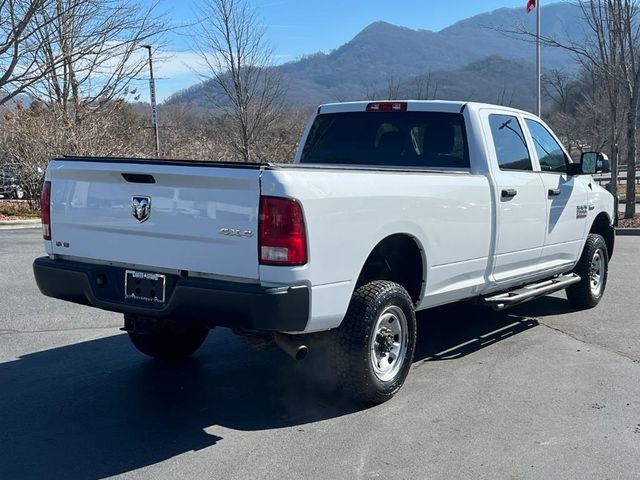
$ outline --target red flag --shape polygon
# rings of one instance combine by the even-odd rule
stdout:
[[[528,0],[526,7],[526,12],[529,13],[535,8],[536,8],[536,0]]]

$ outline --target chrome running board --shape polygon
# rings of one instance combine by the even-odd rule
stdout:
[[[508,292],[490,296],[483,298],[483,302],[495,310],[502,310],[551,293],[564,289],[573,284],[578,283],[581,279],[578,275],[571,273],[572,274],[561,275],[552,279],[541,282],[531,284]]]

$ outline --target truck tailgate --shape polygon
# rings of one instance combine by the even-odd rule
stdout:
[[[48,174],[52,184],[51,205],[52,253],[83,259],[120,263],[150,268],[183,270],[248,280],[259,279],[257,236],[261,169],[226,166],[199,166],[195,162],[190,164],[115,162],[94,160],[86,161],[58,159],[49,164]]]

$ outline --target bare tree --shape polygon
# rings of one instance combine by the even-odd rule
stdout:
[[[397,79],[392,76],[387,77],[386,83],[383,88],[379,83],[371,83],[365,86],[365,97],[369,100],[394,100],[402,98],[411,98],[417,100],[427,100],[436,99],[438,92],[438,82],[433,80],[431,72],[418,76],[408,82],[402,83]]]
[[[386,100],[395,100],[399,99],[400,95],[400,80],[393,77],[394,76],[388,76],[386,84]]]
[[[204,20],[198,25],[195,40],[196,47],[209,71],[206,77],[211,80],[218,94],[214,99],[218,107],[230,121],[222,123],[227,127],[225,132],[234,150],[246,161],[261,157],[260,142],[278,118],[281,107],[282,91],[279,74],[272,68],[273,50],[265,36],[265,30],[258,18],[257,13],[245,0],[201,0],[198,7],[200,15]]]
[[[0,158],[17,165],[17,176],[33,206],[37,206],[41,188],[42,174],[50,159],[61,154],[70,153],[81,155],[108,156],[144,156],[150,146],[139,133],[142,127],[141,118],[135,114],[130,103],[115,99],[113,106],[99,115],[87,117],[80,128],[75,128],[70,124],[74,121],[62,111],[37,100],[28,109],[20,106],[6,111],[0,120]]]
[[[431,100],[437,98],[439,84],[432,79],[432,74],[430,72],[425,75],[418,76],[409,85],[410,89],[409,96],[418,100]]]
[[[573,75],[557,69],[552,69],[544,75],[543,87],[544,95],[552,101],[560,111],[566,113],[569,109],[570,103],[575,96],[574,94],[577,84]]]
[[[512,106],[517,88],[513,87],[509,88],[505,80],[502,87],[498,93],[495,103],[499,105],[508,106]]]
[[[147,150],[147,143],[139,132],[143,128],[138,116],[124,100],[131,93],[130,84],[147,64],[144,52],[137,53],[142,44],[161,34],[166,28],[162,19],[154,15],[154,4],[145,8],[132,0],[47,0],[39,2],[30,19],[30,33],[27,41],[29,62],[28,67],[33,73],[31,79],[12,90],[29,92],[32,100],[31,107],[7,109],[0,130],[0,147],[4,156],[20,166],[18,173],[21,183],[27,187],[31,198],[37,198],[42,177],[38,173],[38,167],[43,168],[50,158],[61,154],[114,155],[141,155]],[[17,66],[15,72],[21,72],[24,66]]]
[[[609,15],[613,21],[613,30],[612,35],[617,38],[620,55],[619,67],[615,65],[615,71],[620,71],[621,88],[627,100],[626,105],[626,116],[627,174],[626,195],[625,218],[634,218],[636,211],[636,194],[635,189],[637,146],[638,116],[640,103],[640,30],[637,19],[639,8],[638,0],[608,0]],[[591,0],[592,5],[595,0]]]
[[[40,30],[43,25],[35,21],[38,14],[50,6],[52,0],[0,0],[0,106],[12,100],[31,86],[40,81],[49,71],[40,67],[35,60],[35,55],[42,49]],[[52,22],[57,19],[53,16],[48,22]]]
[[[153,40],[157,41],[167,27],[162,18],[154,14],[155,4],[145,7],[131,0],[50,0],[46,6],[35,13],[35,22],[38,26],[35,34],[41,47],[35,56],[35,62],[39,68],[48,73],[29,89],[33,96],[43,99],[48,105],[58,108],[73,120],[75,124],[80,124],[86,115],[102,114],[103,108],[110,108],[117,104],[114,100],[134,94],[131,84],[146,66],[146,57],[140,50],[142,45]]]
[[[640,3],[636,0],[580,0],[579,5],[592,33],[591,40],[584,46],[572,44],[567,47],[574,52],[586,67],[605,82],[612,122],[612,146],[613,162],[612,177],[617,181],[612,182],[612,192],[617,195],[617,185],[618,167],[617,163],[619,136],[617,129],[622,116],[625,120],[625,131],[627,178],[625,217],[632,218],[635,214],[635,185],[637,149],[638,113],[640,102],[640,30],[637,19]],[[620,111],[620,98],[623,99],[622,107],[624,111]]]
[[[579,0],[577,3],[585,20],[589,31],[586,42],[578,43],[570,41],[560,42],[553,38],[543,37],[542,41],[547,45],[566,49],[574,53],[585,69],[604,83],[608,98],[610,125],[610,139],[612,158],[612,178],[617,179],[617,168],[618,146],[621,141],[621,123],[625,123],[624,140],[626,151],[627,178],[632,180],[627,182],[625,217],[632,218],[635,214],[635,183],[637,151],[638,118],[640,103],[640,24],[638,16],[640,9],[640,0]],[[532,33],[522,30],[506,32],[506,33],[526,35],[532,38]],[[612,193],[617,194],[617,181],[612,183]]]
[[[632,218],[635,214],[635,184],[637,148],[638,110],[640,99],[640,31],[638,27],[637,17],[639,4],[637,0],[581,0],[579,4],[584,17],[593,33],[592,40],[584,46],[570,45],[569,47],[580,59],[586,67],[605,82],[608,95],[612,122],[612,152],[613,156],[612,183],[612,193],[617,194],[618,167],[617,162],[619,137],[618,126],[624,116],[626,127],[625,136],[626,150],[627,178],[633,180],[627,181],[625,217]],[[621,110],[620,105],[621,97],[623,101]]]
[[[562,74],[558,77],[552,78],[547,82],[549,90],[547,94],[552,99],[554,108],[549,109],[547,113],[547,120],[564,141],[571,154],[574,149],[581,153],[588,150],[603,150],[609,146],[611,121],[608,95],[603,82],[588,72],[584,72],[578,79],[570,80]]]
[[[379,100],[379,96],[378,89],[377,85],[375,83],[371,83],[365,86],[365,98],[368,100],[374,101],[375,100]]]
[[[624,109],[630,106],[622,101],[623,93],[620,65],[626,42],[621,42],[620,32],[622,19],[617,15],[615,3],[627,0],[580,0],[579,7],[591,33],[584,44],[569,43],[565,45],[549,39],[543,39],[546,43],[572,51],[590,77],[604,86],[607,100],[609,127],[609,140],[612,165],[612,176],[613,180],[610,186],[611,192],[616,196],[618,191],[618,154],[621,141],[621,126]]]

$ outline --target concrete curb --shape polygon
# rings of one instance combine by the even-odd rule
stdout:
[[[41,219],[35,219],[33,220],[8,220],[0,221],[0,230],[16,229],[20,229],[39,228],[41,224]]]
[[[620,228],[616,229],[616,234],[620,236],[640,236],[640,228]]]
[[[15,229],[19,229],[40,228],[41,224],[41,219],[34,219],[32,220],[10,220],[0,221],[0,230]],[[640,236],[640,228],[616,228],[616,234],[620,236]]]

